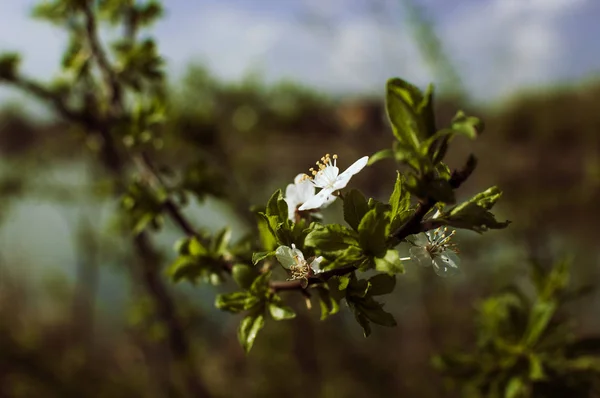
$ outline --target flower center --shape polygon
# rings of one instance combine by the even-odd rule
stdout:
[[[431,234],[427,233],[428,238],[430,242],[425,247],[429,254],[433,257],[437,256],[447,250],[451,250],[458,254],[459,251],[456,245],[451,242],[451,238],[455,235],[456,231],[454,230],[447,234],[448,228],[446,227],[440,228],[435,229]]]
[[[303,260],[297,256],[295,257],[296,264],[290,267],[291,274],[291,278],[288,280],[293,280],[306,278],[310,271],[310,267],[307,261]]]
[[[333,154],[333,157],[326,153],[320,160],[315,163],[319,170],[312,168],[309,169],[311,175],[306,174],[302,177],[301,181],[308,179],[320,187],[325,188],[332,188],[337,178],[338,171],[337,168],[337,154]]]

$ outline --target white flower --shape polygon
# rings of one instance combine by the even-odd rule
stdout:
[[[455,230],[446,235],[447,227],[437,229],[432,232],[422,233],[415,235],[412,243],[415,245],[409,251],[411,259],[418,264],[425,267],[433,265],[434,270],[436,274],[442,277],[446,277],[454,275],[459,272],[460,259],[457,254],[458,250],[454,244],[450,243],[451,237],[455,234]]]
[[[331,159],[328,153],[316,163],[320,170],[310,169],[312,177],[305,175],[305,178],[312,182],[315,187],[322,188],[320,192],[304,203],[299,209],[301,211],[312,209],[319,208],[334,201],[336,197],[332,195],[334,192],[344,188],[353,176],[362,170],[367,164],[369,157],[365,156],[353,163],[350,167],[340,174],[337,165],[337,155],[334,154]]]
[[[305,203],[315,196],[315,186],[310,180],[306,178],[306,174],[303,173],[296,176],[293,184],[289,184],[286,188],[285,197],[284,199],[288,206],[288,217],[291,221],[295,221],[295,214],[299,206]],[[321,207],[325,207],[333,201],[333,199],[323,204]]]
[[[314,258],[310,264],[306,261],[302,252],[293,244],[291,248],[287,246],[280,246],[275,250],[276,257],[283,267],[291,271],[291,278],[288,280],[294,280],[299,279],[303,280],[303,287],[306,287],[307,283],[307,278],[321,272],[320,264],[324,258],[321,256]]]

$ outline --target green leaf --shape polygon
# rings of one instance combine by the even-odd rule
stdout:
[[[531,346],[535,344],[538,340],[548,325],[556,310],[556,302],[537,301],[534,305],[531,311],[528,325],[523,337],[524,344]]]
[[[202,271],[202,267],[198,264],[197,260],[189,256],[179,256],[167,269],[167,273],[171,278],[174,282],[178,282],[183,279],[187,279],[191,281],[195,281],[200,275]]]
[[[357,308],[353,302],[349,301],[348,304],[356,320],[362,328],[364,337],[366,338],[370,335],[372,330],[371,331],[370,323],[367,317]]]
[[[491,229],[499,229],[506,228],[510,223],[510,221],[498,222],[490,210],[500,197],[502,193],[497,187],[492,187],[487,190],[476,195],[469,200],[453,208],[447,213],[440,215],[436,220],[444,224],[452,226],[456,228],[469,229],[481,233]]]
[[[190,238],[189,243],[187,248],[188,252],[191,256],[197,257],[201,257],[209,255],[208,254],[208,249],[201,243],[197,237],[194,237]]]
[[[436,178],[427,183],[425,187],[425,193],[427,197],[432,198],[439,202],[450,204],[456,203],[454,191],[448,180],[443,178]]]
[[[274,319],[278,321],[282,320],[286,320],[295,318],[296,316],[295,312],[288,306],[284,305],[281,300],[277,300],[274,302],[270,302],[268,306],[269,311],[271,315]]]
[[[269,287],[269,283],[271,276],[271,271],[262,274],[255,279],[252,284],[250,288],[250,292],[254,295],[258,297],[266,297]]]
[[[255,265],[259,262],[271,256],[275,255],[275,251],[265,251],[263,252],[257,252],[252,254],[252,263]]]
[[[347,298],[356,298],[356,297],[360,298],[364,298],[368,293],[371,286],[367,280],[362,279],[358,280],[352,277],[351,276],[350,283],[346,290]]]
[[[475,139],[484,129],[484,125],[482,121],[476,117],[468,116],[462,111],[458,111],[457,113],[451,122],[451,129],[456,132],[465,135],[471,139]]]
[[[354,230],[358,230],[359,225],[362,219],[369,209],[368,206],[367,201],[363,194],[359,191],[355,189],[352,189],[344,195],[343,202],[343,209],[344,219]]]
[[[250,314],[243,318],[238,329],[238,339],[245,352],[248,353],[251,349],[253,345],[258,333],[264,326],[264,315],[261,313],[256,313],[254,314]]]
[[[342,290],[346,290],[349,285],[351,279],[349,275],[342,275],[344,276],[339,276],[339,283],[338,287],[340,291]]]
[[[544,380],[546,377],[543,367],[542,361],[538,355],[531,353],[528,358],[530,367],[529,372],[529,378],[534,381]]]
[[[335,252],[323,253],[323,256],[331,262],[325,267],[322,269],[334,269],[346,266],[352,265],[356,266],[360,263],[364,261],[366,258],[361,248],[354,246],[348,246],[346,250]]]
[[[425,127],[417,111],[417,107],[423,100],[423,96],[418,88],[403,80],[398,78],[393,78],[388,80],[386,86],[387,90],[386,99],[386,112],[394,133],[399,142],[407,148],[417,149],[419,145],[419,136],[424,133]]]
[[[379,274],[372,277],[368,280],[371,286],[368,293],[372,296],[382,295],[392,293],[396,285],[396,277],[393,275],[383,274]]]
[[[216,255],[222,255],[226,250],[231,238],[231,229],[227,227],[218,233],[214,239],[212,247],[212,252]]]
[[[413,212],[410,208],[410,193],[405,187],[405,177],[398,172],[394,189],[389,199],[389,203],[391,207],[389,217],[391,221],[390,230],[395,230],[402,225],[405,221]]]
[[[397,326],[397,323],[392,315],[383,310],[383,305],[371,298],[369,298],[360,302],[360,311],[372,322],[379,325],[388,327],[392,327]]]
[[[334,314],[338,312],[340,308],[339,303],[332,295],[328,289],[322,286],[317,287],[317,291],[319,295],[319,300],[321,312],[321,316],[320,319],[323,320],[329,316]]]
[[[417,109],[418,114],[420,114],[423,122],[424,127],[425,137],[429,137],[435,134],[436,130],[435,116],[434,109],[434,88],[433,84],[429,84],[426,89],[425,93],[421,102],[418,104]]]
[[[510,379],[505,389],[504,398],[525,398],[526,388],[524,381],[519,377],[515,376]]]
[[[388,233],[388,220],[381,208],[376,207],[366,213],[359,225],[358,229],[360,246],[364,251],[367,256],[383,257],[387,249],[386,240]]]
[[[221,310],[230,312],[234,313],[238,313],[245,310],[249,310],[255,307],[255,306],[261,302],[255,297],[250,295],[246,292],[233,292],[235,293],[221,294],[217,295],[215,302],[215,307]]]
[[[356,233],[350,229],[337,224],[330,224],[325,226],[321,226],[312,230],[306,237],[304,243],[307,246],[317,248],[322,251],[329,252],[341,251],[345,250],[350,246],[359,246],[358,243]]]
[[[284,221],[288,219],[288,213],[287,204],[284,199],[281,190],[277,190],[270,198],[267,204],[266,210],[266,214],[268,217],[277,216],[278,223]]]
[[[277,246],[277,241],[275,237],[274,232],[271,228],[269,223],[268,218],[264,213],[256,214],[257,220],[257,224],[259,236],[261,247],[268,251],[273,251]]]
[[[394,157],[394,151],[391,149],[385,149],[377,152],[369,157],[368,163],[367,165],[369,166],[381,160]]]
[[[390,249],[386,251],[384,258],[375,258],[375,269],[380,272],[384,272],[391,275],[400,273],[401,274],[405,272],[405,270],[400,258],[398,251],[393,249]]]
[[[256,269],[245,264],[235,264],[232,269],[232,276],[235,281],[240,287],[244,289],[248,289],[259,274]]]
[[[389,203],[391,206],[390,218],[393,220],[396,216],[404,212],[410,208],[410,195],[408,191],[404,188],[405,179],[403,175],[397,172],[397,177],[394,189],[389,199]]]

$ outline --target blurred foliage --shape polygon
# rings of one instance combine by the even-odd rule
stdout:
[[[476,350],[469,354],[463,352],[438,356],[434,362],[437,368],[458,387],[462,389],[463,397],[584,397],[597,396],[600,392],[600,340],[597,336],[578,338],[572,332],[572,320],[564,314],[565,305],[573,299],[580,299],[583,293],[589,293],[593,285],[588,285],[574,291],[567,290],[572,259],[566,259],[555,263],[551,268],[534,261],[531,266],[531,281],[536,289],[533,297],[527,297],[526,293],[517,286],[512,286],[497,294],[486,299],[478,306]]]
[[[457,104],[395,78],[388,82],[387,99],[334,99],[289,82],[268,85],[256,74],[234,83],[219,81],[200,65],[191,66],[184,80],[165,85],[160,55],[152,40],[137,33],[162,14],[158,2],[97,1],[98,23],[123,27],[123,35],[108,46],[113,77],[95,60],[83,1],[44,1],[34,15],[68,29],[69,41],[60,76],[46,86],[19,74],[20,56],[8,53],[0,58],[0,83],[19,81],[23,89],[47,102],[62,117],[43,124],[14,104],[0,114],[0,147],[8,171],[2,175],[1,215],[7,215],[16,200],[29,196],[60,203],[73,203],[74,187],[45,184],[30,177],[63,162],[92,164],[94,185],[79,188],[101,198],[121,198],[127,220],[106,233],[113,245],[104,247],[119,266],[130,265],[128,323],[114,327],[114,310],[94,308],[94,263],[101,257],[85,246],[75,290],[56,277],[48,281],[48,296],[35,299],[28,282],[8,275],[21,264],[0,264],[0,395],[9,397],[130,396],[187,396],[185,357],[174,359],[172,325],[177,321],[190,343],[186,356],[198,363],[191,375],[205,384],[213,396],[447,396],[440,379],[427,364],[429,356],[448,346],[464,346],[478,336],[475,354],[440,357],[460,363],[447,371],[472,371],[468,379],[453,378],[452,385],[484,394],[494,389],[510,396],[543,396],[566,389],[574,396],[583,396],[597,386],[597,355],[589,350],[596,340],[569,329],[564,289],[567,262],[549,271],[537,270],[535,294],[530,297],[514,288],[483,302],[476,330],[469,327],[472,313],[468,303],[488,293],[496,278],[492,267],[505,265],[488,253],[484,238],[471,247],[465,242],[465,259],[478,250],[485,254],[481,267],[467,266],[468,282],[442,283],[401,263],[397,252],[381,245],[372,236],[398,229],[414,211],[408,191],[420,198],[431,195],[444,202],[462,201],[448,185],[451,164],[462,163],[468,150],[485,159],[463,189],[471,198],[458,206],[439,206],[438,225],[466,226],[478,231],[503,225],[488,212],[500,195],[495,186],[478,195],[475,187],[498,185],[505,190],[500,213],[515,221],[508,232],[521,244],[532,236],[545,240],[552,231],[578,242],[586,253],[577,270],[584,278],[594,276],[595,219],[599,177],[597,99],[600,85],[523,97],[497,110],[469,109],[486,120],[486,134],[479,136],[480,121],[458,111]],[[185,295],[182,288],[168,289],[175,308],[165,308],[160,264],[170,255],[159,251],[141,258],[130,249],[121,254],[117,247],[144,234],[149,226],[160,228],[170,202],[182,207],[214,197],[231,207],[247,226],[255,225],[257,215],[248,211],[251,203],[266,203],[270,194],[313,161],[316,146],[348,159],[388,148],[371,158],[372,170],[352,179],[358,190],[348,191],[339,205],[347,226],[315,228],[310,232],[289,223],[279,192],[272,195],[255,230],[236,241],[227,229],[211,234],[201,230],[179,242],[167,273],[174,281],[209,282],[230,291],[217,296],[216,307],[246,314],[232,322],[203,307],[208,298]],[[300,236],[307,253],[340,259],[332,268],[356,261],[381,273],[365,277],[332,278],[330,283],[310,289],[311,298],[269,291],[265,279],[289,276],[280,267],[259,275],[274,264],[268,255],[281,244],[291,244]],[[110,158],[144,152],[156,163],[151,171],[126,164],[116,179]],[[328,243],[331,234],[350,241],[352,248],[340,257]],[[369,340],[360,341],[343,307],[344,298]],[[406,163],[400,176],[385,159],[390,157]],[[579,310],[593,325],[597,304]],[[521,282],[513,263],[504,279]],[[247,358],[236,341],[236,333],[246,351],[254,347]],[[371,330],[371,323],[398,327]],[[431,30],[424,40],[437,47]],[[386,116],[393,122],[393,145]],[[90,300],[92,307],[77,307],[82,300]],[[384,204],[367,198],[390,197]],[[441,124],[452,130],[436,135]],[[112,140],[117,155],[106,150]],[[446,147],[452,135],[458,144]],[[121,108],[114,100],[122,94]],[[264,322],[269,318],[288,322]]]

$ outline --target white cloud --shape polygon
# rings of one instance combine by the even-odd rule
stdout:
[[[166,19],[160,22],[154,31],[171,70],[179,74],[191,60],[205,61],[217,76],[227,79],[238,79],[250,68],[261,69],[268,80],[290,77],[325,90],[379,92],[388,77],[401,76],[422,85],[433,79],[431,71],[423,61],[416,44],[401,14],[388,20],[398,20],[394,24],[384,23],[365,13],[356,13],[340,18],[343,2],[315,2],[313,11],[327,21],[336,21],[329,29],[321,29],[277,12],[243,7],[225,2],[172,2]],[[572,10],[585,4],[587,0],[479,0],[465,3],[444,16],[437,29],[448,52],[456,62],[467,86],[477,98],[504,96],[525,85],[549,83],[560,69],[568,47],[559,31],[562,17]],[[19,49],[25,54],[25,72],[40,77],[49,77],[56,72],[64,37],[59,31],[28,18],[28,9],[35,0],[25,0],[21,2],[6,2],[0,14],[0,50]]]
[[[490,0],[476,4],[472,4],[461,13],[457,13],[455,18],[446,22],[442,30],[445,41],[466,79],[467,85],[478,98],[508,96],[524,86],[535,86],[551,83],[564,67],[563,61],[569,51],[568,46],[560,32],[562,16],[586,4],[586,0]]]

